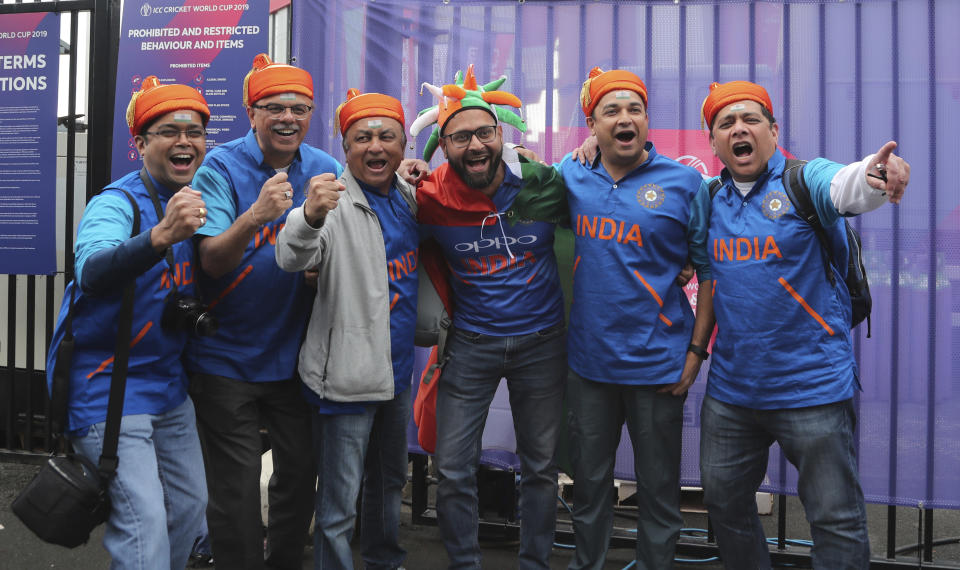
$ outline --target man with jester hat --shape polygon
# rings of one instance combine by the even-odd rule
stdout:
[[[553,456],[561,429],[566,362],[564,308],[553,245],[556,220],[536,221],[517,214],[543,190],[562,187],[561,175],[551,168],[520,157],[514,149],[504,146],[501,121],[525,131],[525,123],[511,111],[495,108],[494,104],[522,105],[517,96],[496,90],[506,78],[479,87],[471,65],[464,77],[458,73],[456,83],[441,88],[424,84],[438,99],[438,105],[423,112],[410,128],[414,136],[435,120],[437,124],[424,153],[427,161],[438,146],[447,158],[417,189],[418,219],[424,231],[437,241],[450,268],[454,304],[453,327],[447,341],[442,376],[438,390],[436,460],[440,476],[437,494],[438,520],[452,568],[480,568],[477,483],[481,438],[487,413],[501,378],[507,380],[521,466],[520,491],[520,568],[547,568],[553,542],[558,469]]]

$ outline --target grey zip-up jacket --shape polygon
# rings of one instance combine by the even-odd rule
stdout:
[[[384,401],[394,398],[394,379],[391,354],[389,288],[384,240],[379,221],[354,177],[347,167],[339,180],[347,187],[341,194],[336,208],[330,211],[319,229],[311,227],[305,220],[302,206],[291,211],[282,230],[278,233],[275,250],[278,266],[287,271],[301,271],[316,268],[319,272],[317,291],[305,338],[300,350],[298,368],[302,381],[321,398],[339,402]],[[416,216],[416,201],[411,186],[395,175],[395,185]]]

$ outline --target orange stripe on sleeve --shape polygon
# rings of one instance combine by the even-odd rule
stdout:
[[[572,272],[574,274],[576,273],[578,265],[579,265],[582,256],[577,256],[577,257],[573,265]]]
[[[142,340],[143,338],[152,327],[153,322],[149,320],[130,343],[130,347],[132,348]],[[86,379],[90,379],[95,375],[104,370],[115,361],[113,355],[102,362],[97,369],[87,375]]]
[[[527,284],[528,282],[528,284],[537,276],[538,272],[539,271],[535,271],[526,281]]]
[[[668,327],[672,325],[672,321],[669,320],[663,313],[659,313],[658,316],[662,322],[663,321]]]
[[[799,304],[825,329],[829,335],[834,336],[835,332],[815,310],[807,303],[803,297],[798,294],[795,290],[784,278],[780,277],[778,281]]]
[[[253,267],[252,265],[248,265],[235,279],[231,284],[220,293],[216,299],[209,303],[208,310],[212,310],[224,297],[237,287],[240,282],[252,271]]]
[[[658,304],[662,308],[663,306],[663,302],[661,298],[657,293],[643,277],[635,269],[634,273],[637,277],[647,289],[654,298]]]
[[[392,311],[397,303],[399,299],[399,295],[400,294],[396,293],[390,305],[390,311]]]

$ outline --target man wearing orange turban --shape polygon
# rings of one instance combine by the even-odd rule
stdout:
[[[210,150],[193,183],[203,194],[209,209],[207,223],[199,232],[200,287],[220,325],[217,336],[192,338],[185,356],[198,411],[198,424],[204,447],[210,498],[208,522],[217,565],[233,569],[287,568],[299,567],[311,518],[315,476],[310,438],[310,414],[296,376],[297,356],[314,292],[301,273],[288,273],[277,267],[274,251],[276,236],[291,209],[302,204],[308,194],[336,187],[342,166],[325,152],[303,143],[313,115],[313,83],[310,73],[292,66],[273,62],[264,54],[257,55],[242,87],[251,129],[246,135]],[[269,494],[266,554],[259,506],[262,445],[260,427],[268,429],[274,468]]]
[[[613,471],[622,430],[626,424],[632,448],[638,491],[636,558],[637,569],[671,568],[682,523],[679,502],[681,441],[685,395],[701,368],[712,325],[710,273],[700,272],[701,285],[696,317],[675,278],[687,263],[689,249],[687,230],[693,214],[691,206],[703,180],[697,171],[662,155],[648,139],[648,94],[644,82],[631,71],[592,69],[583,85],[580,100],[587,125],[596,139],[600,154],[584,165],[568,155],[558,166],[567,188],[566,198],[575,235],[576,259],[568,345],[569,384],[575,483],[573,517],[576,551],[569,569],[597,569],[604,565],[613,525]]]
[[[155,568],[184,568],[202,522],[207,496],[193,405],[187,395],[187,376],[180,360],[189,332],[165,319],[174,299],[194,294],[191,236],[204,225],[207,207],[200,193],[188,185],[206,153],[205,127],[210,115],[205,99],[195,89],[183,85],[161,84],[155,76],[148,76],[128,104],[127,119],[136,148],[145,166],[111,183],[85,206],[76,241],[75,279],[68,283],[47,360],[47,380],[54,395],[62,381],[68,383],[67,417],[64,431],[77,453],[96,464],[102,452],[110,387],[124,289],[132,283],[135,290],[122,422],[117,449],[118,465],[107,489],[112,506],[103,540],[114,567],[138,568],[146,561]],[[69,378],[55,377],[54,370],[64,366]],[[73,341],[72,359],[60,346]]]
[[[418,232],[413,188],[396,175],[406,144],[402,103],[391,96],[349,89],[346,100],[336,111],[335,124],[342,135],[347,165],[336,188],[313,189],[301,206],[292,210],[277,238],[276,261],[286,271],[319,270],[318,289],[297,366],[312,410],[314,457],[318,473],[315,506],[314,567],[346,570],[354,567],[350,543],[356,519],[357,497],[363,483],[360,545],[365,568],[399,568],[407,555],[399,543],[400,508],[407,470],[406,430],[411,409],[410,384],[413,371],[413,349],[417,307]],[[331,336],[332,328],[348,332]]]
[[[788,161],[777,147],[779,131],[766,89],[748,81],[713,84],[702,108],[713,150],[726,167],[719,177],[702,187],[696,199],[691,256],[697,265],[708,264],[717,283],[714,297],[718,329],[701,417],[700,464],[704,498],[726,568],[770,568],[769,554],[754,498],[766,470],[769,445],[776,441],[799,473],[798,492],[811,526],[813,567],[862,570],[871,566],[864,502],[857,469],[853,397],[861,385],[851,343],[852,309],[850,292],[844,281],[849,256],[859,257],[844,217],[868,212],[887,202],[899,203],[909,179],[909,164],[892,152],[897,144],[891,141],[863,160],[846,166],[820,158],[808,162]],[[817,227],[797,211],[801,192],[807,194]]]

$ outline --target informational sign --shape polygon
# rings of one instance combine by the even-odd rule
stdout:
[[[243,136],[249,128],[249,122],[242,104],[242,84],[255,56],[268,50],[268,32],[269,0],[143,0],[124,2],[117,75],[116,107],[112,164],[112,179],[117,178],[143,166],[127,124],[125,114],[132,93],[138,90],[143,79],[151,75],[157,76],[161,83],[179,83],[197,88],[207,100],[211,112],[207,142],[209,147]]]
[[[53,13],[5,14],[0,21],[0,274],[53,274],[56,270],[55,227],[57,117],[57,91],[59,55],[59,16]]]

